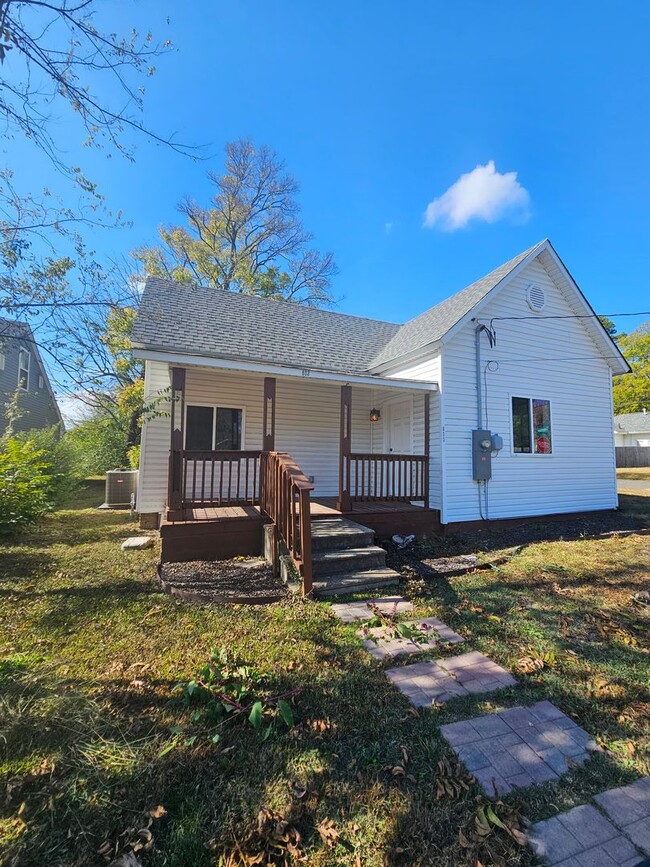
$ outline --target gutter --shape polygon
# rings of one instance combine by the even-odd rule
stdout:
[[[248,372],[284,377],[346,383],[374,387],[378,386],[399,389],[437,392],[439,388],[438,383],[420,380],[392,379],[343,373],[332,373],[306,368],[301,369],[254,362],[228,360],[208,357],[135,348],[133,352],[134,357],[147,361],[160,361],[179,366],[190,366]]]

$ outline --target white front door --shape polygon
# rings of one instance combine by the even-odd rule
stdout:
[[[388,432],[388,451],[395,454],[412,454],[412,400],[409,399],[390,404]]]

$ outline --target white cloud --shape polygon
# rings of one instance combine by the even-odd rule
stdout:
[[[471,172],[463,174],[439,197],[429,203],[425,212],[423,225],[428,228],[440,227],[448,232],[464,227],[473,219],[479,219],[492,224],[506,215],[525,220],[529,217],[530,193],[517,181],[517,172],[500,173],[496,170],[494,161],[490,160],[486,165],[477,165]]]

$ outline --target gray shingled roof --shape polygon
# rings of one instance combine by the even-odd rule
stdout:
[[[544,242],[540,242],[461,291],[402,325],[221,290],[177,283],[159,278],[149,278],[146,282],[133,335],[134,345],[138,348],[234,360],[241,360],[355,375],[367,375],[373,368],[437,341],[508,275],[518,264]]]
[[[441,302],[403,325],[392,339],[375,357],[373,366],[378,366],[396,359],[405,354],[416,351],[440,339],[459,321],[469,312],[522,261],[537,248],[546,242],[542,241],[497,268],[471,285]]]
[[[631,433],[643,433],[650,432],[650,411],[645,413],[641,412],[616,415],[614,418],[615,430],[620,432]]]
[[[331,372],[361,375],[365,373],[378,349],[386,344],[401,327],[396,324],[307,307],[290,302],[278,301],[221,290],[177,283],[150,277],[146,283],[132,339],[137,347],[227,359],[235,359]]]

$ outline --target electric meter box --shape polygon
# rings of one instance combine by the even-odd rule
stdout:
[[[492,436],[491,431],[482,429],[476,429],[472,431],[472,449],[473,479],[477,481],[487,481],[491,479],[491,466]]]

